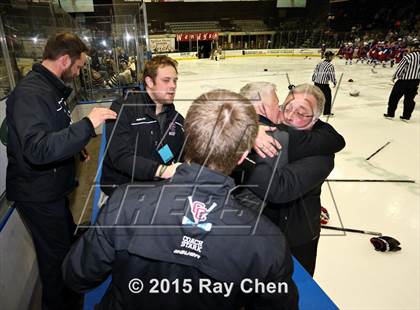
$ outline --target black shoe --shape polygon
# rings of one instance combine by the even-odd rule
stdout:
[[[400,116],[400,119],[405,122],[407,122],[411,119],[410,118],[406,118],[402,116]]]
[[[391,116],[387,114],[383,114],[383,116],[387,119],[393,119],[394,117],[395,116]]]

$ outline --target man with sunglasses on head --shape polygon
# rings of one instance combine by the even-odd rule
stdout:
[[[251,100],[260,118],[260,124],[278,127],[275,131],[269,134],[283,146],[277,157],[269,158],[262,158],[255,151],[249,155],[247,163],[242,165],[235,175],[238,184],[250,185],[237,191],[237,197],[243,201],[247,201],[249,206],[253,208],[263,208],[262,201],[267,204],[264,209],[264,214],[283,230],[291,248],[292,253],[296,258],[310,274],[314,274],[317,247],[320,233],[320,213],[321,209],[320,198],[321,185],[334,167],[334,154],[342,149],[345,145],[344,138],[334,130],[332,126],[319,120],[325,99],[321,91],[316,87],[309,84],[303,84],[291,89],[280,111],[275,85],[266,81],[246,84],[241,90],[241,94]],[[255,146],[263,152],[266,146],[258,141]]]

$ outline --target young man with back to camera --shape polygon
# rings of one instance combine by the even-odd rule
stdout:
[[[89,229],[72,249],[63,265],[63,273],[67,284],[76,291],[83,292],[92,288],[112,274],[112,281],[98,309],[218,309],[297,309],[297,290],[291,278],[293,266],[287,244],[280,230],[266,218],[239,204],[230,194],[235,185],[229,175],[238,162],[243,161],[254,142],[257,132],[257,115],[248,100],[238,94],[225,90],[215,90],[200,96],[194,101],[187,114],[185,124],[185,133],[188,140],[185,149],[185,163],[178,167],[171,181],[126,184],[116,190],[102,209],[95,227]],[[213,291],[218,282],[227,285],[222,292]],[[170,285],[165,294],[160,288],[163,282]],[[156,294],[151,294],[152,284],[158,283]],[[261,286],[267,287],[274,284],[274,291],[262,290]],[[143,284],[141,293],[138,289],[140,278]],[[129,287],[134,278],[137,283],[135,287]],[[174,282],[180,285],[177,290]]]

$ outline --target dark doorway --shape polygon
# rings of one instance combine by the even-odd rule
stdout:
[[[199,49],[199,53],[198,51],[199,57],[200,58],[210,58],[211,52],[211,41],[199,41],[198,43]]]
[[[180,52],[190,52],[190,45],[189,41],[185,41],[187,42],[180,42],[178,43],[179,51]]]

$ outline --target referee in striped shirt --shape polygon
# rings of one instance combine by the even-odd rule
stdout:
[[[410,120],[413,111],[415,107],[415,103],[414,99],[417,93],[420,79],[420,41],[413,41],[408,45],[411,46],[410,53],[404,56],[398,66],[396,71],[393,76],[392,80],[398,79],[394,85],[389,97],[387,113],[383,115],[385,118],[392,119],[395,115],[398,103],[402,96],[404,96],[403,107],[403,115],[399,117],[401,120],[406,121]]]
[[[335,88],[337,82],[336,82],[334,66],[331,63],[334,56],[333,52],[327,50],[324,55],[324,61],[320,62],[316,67],[313,74],[312,79],[314,85],[320,88],[323,93],[325,97],[325,103],[323,113],[323,115],[328,115],[332,116],[331,109],[331,90],[329,86],[329,80],[333,83]]]

